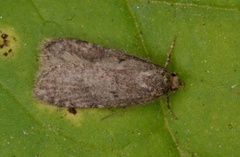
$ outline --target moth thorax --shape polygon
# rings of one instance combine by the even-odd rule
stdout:
[[[179,78],[176,73],[172,73],[170,76],[170,89],[173,91],[175,91],[179,88],[177,87],[181,84],[181,80],[180,82]]]

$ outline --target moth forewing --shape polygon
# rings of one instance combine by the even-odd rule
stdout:
[[[167,72],[167,67],[169,63],[175,39],[168,54],[168,57],[164,67],[155,64],[149,61],[125,53],[114,49],[105,48],[79,39],[65,38],[47,40],[42,46],[42,53],[40,56],[40,66],[36,81],[35,80],[34,95],[42,101],[46,103],[58,106],[71,107],[87,107],[106,108],[142,104],[157,98],[171,90],[177,90],[179,83],[177,75],[174,75]]]

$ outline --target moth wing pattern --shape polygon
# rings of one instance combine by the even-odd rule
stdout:
[[[42,46],[42,53],[40,56],[40,68],[37,77],[34,89],[34,95],[44,102],[58,106],[71,107],[102,107],[107,108],[111,107],[124,106],[136,104],[141,104],[159,97],[169,89],[169,73],[167,73],[166,69],[149,61],[125,53],[117,50],[105,48],[79,39],[65,38],[47,40]]]
[[[142,59],[138,57],[132,56],[134,55],[129,55],[120,51],[112,49],[108,49],[95,44],[89,43],[85,41],[79,39],[69,38],[61,38],[59,39],[50,39],[45,42],[42,47],[43,54],[41,54],[40,58],[40,62],[45,64],[40,64],[43,66],[40,70],[48,69],[48,67],[61,63],[72,62],[77,62],[75,63],[83,62],[84,60],[88,61],[92,63],[96,63],[101,66],[105,65],[106,66],[110,66],[109,68],[114,68],[116,67],[111,67],[113,63],[114,64],[117,64],[121,62],[125,64],[132,63],[126,66],[132,66],[133,68],[137,67],[146,69],[154,67],[153,63],[147,60]],[[159,65],[154,64],[157,66]]]

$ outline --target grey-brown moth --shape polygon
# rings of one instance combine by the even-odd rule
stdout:
[[[76,107],[85,108],[106,108],[142,104],[155,99],[164,94],[166,95],[168,105],[168,97],[167,93],[171,90],[175,91],[182,82],[179,79],[175,73],[170,74],[167,70],[167,67],[170,61],[172,51],[175,40],[174,40],[169,52],[165,66],[160,66],[149,61],[132,55],[130,55],[118,50],[106,48],[79,39],[67,38],[59,38],[45,41],[41,46],[42,52],[40,56],[40,68],[35,83],[34,92],[34,96],[46,103],[58,106],[74,108]]]

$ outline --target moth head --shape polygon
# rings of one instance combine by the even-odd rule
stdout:
[[[171,72],[170,79],[170,87],[171,91],[176,92],[180,84],[181,85],[185,85],[183,81],[180,80],[177,74],[178,73],[173,72],[172,74]]]

